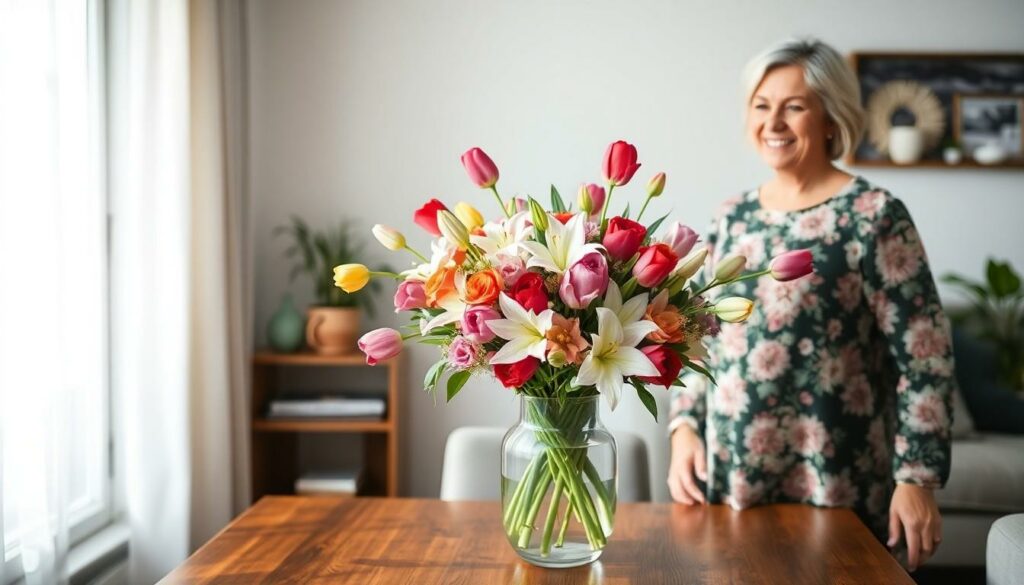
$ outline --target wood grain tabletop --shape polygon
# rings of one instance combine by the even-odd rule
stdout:
[[[619,503],[614,532],[601,558],[591,565],[569,569],[542,569],[521,561],[504,538],[498,502],[450,502],[422,499],[267,496],[259,501],[160,582],[165,585],[190,583],[219,584],[289,583],[430,584],[706,584],[913,584],[912,580],[851,511],[796,505],[770,505],[737,512],[724,506],[687,507],[673,504]]]

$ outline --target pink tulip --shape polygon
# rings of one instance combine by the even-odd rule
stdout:
[[[502,315],[492,307],[485,305],[475,305],[467,308],[463,316],[461,323],[461,328],[463,336],[474,342],[481,344],[487,343],[491,341],[495,338],[495,334],[487,325],[487,321],[502,319]]]
[[[652,288],[662,282],[675,267],[678,258],[668,244],[657,243],[640,249],[640,256],[633,268],[632,272],[641,286]]]
[[[665,237],[661,240],[671,247],[676,255],[680,258],[686,257],[690,252],[698,239],[698,235],[693,229],[678,222],[674,222],[669,225]]]
[[[481,188],[490,188],[494,186],[498,180],[499,176],[499,172],[495,164],[489,156],[481,149],[477,147],[473,147],[465,152],[462,156],[461,160],[471,180]]]
[[[595,299],[603,296],[607,289],[609,279],[607,262],[603,254],[596,251],[592,251],[585,254],[562,275],[559,291],[559,296],[568,307],[575,309],[582,309],[586,307]]]
[[[606,191],[603,187],[593,183],[582,185],[580,191],[581,198],[585,192],[589,202],[589,215],[592,217],[600,215],[602,211],[606,196]]]
[[[395,312],[428,307],[425,295],[424,283],[419,281],[403,281],[398,287],[394,296],[394,300]]]
[[[636,171],[641,166],[637,161],[637,149],[632,145],[620,140],[609,145],[605,155],[603,166],[603,174],[607,182],[616,186],[621,186],[628,183]]]
[[[403,342],[400,332],[390,328],[380,328],[364,334],[358,341],[358,347],[366,356],[366,363],[372,366],[380,362],[391,358],[399,354],[402,349]]]
[[[480,346],[463,336],[458,336],[453,341],[449,347],[448,356],[448,364],[457,370],[464,370],[472,367],[480,360],[481,352]]]
[[[813,271],[813,260],[811,251],[807,249],[800,249],[786,252],[775,257],[770,263],[769,267],[772,277],[779,281],[789,281],[797,279],[812,273]]]

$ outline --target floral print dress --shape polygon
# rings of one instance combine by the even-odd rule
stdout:
[[[941,306],[920,238],[903,202],[858,176],[831,199],[804,210],[789,212],[762,209],[757,189],[725,203],[707,238],[713,265],[730,254],[745,254],[750,268],[761,269],[772,256],[791,249],[811,249],[816,273],[795,281],[780,283],[768,276],[730,286],[727,294],[754,298],[757,308],[745,324],[726,324],[709,345],[709,363],[716,385],[695,374],[684,378],[685,388],[673,387],[669,431],[685,423],[705,439],[708,458],[707,500],[740,509],[763,503],[804,502],[819,506],[852,507],[880,539],[885,537],[889,499],[896,481],[937,488],[945,484],[950,464],[951,399],[955,384],[949,326]]]

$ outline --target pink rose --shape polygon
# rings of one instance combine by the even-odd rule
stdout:
[[[502,315],[496,310],[489,306],[483,305],[470,306],[464,313],[461,323],[462,335],[472,341],[481,344],[490,342],[495,338],[495,334],[487,325],[487,321],[502,319]]]
[[[667,232],[662,241],[668,245],[679,258],[685,258],[690,252],[698,239],[698,235],[693,229],[678,222],[674,222],[668,226]]]
[[[559,291],[560,297],[567,306],[574,309],[583,309],[593,300],[603,295],[607,289],[609,279],[607,262],[602,253],[596,251],[592,251],[585,254],[562,275]]]
[[[388,328],[380,328],[367,333],[358,340],[357,346],[366,356],[366,363],[371,366],[395,356],[401,352],[403,343],[401,335],[398,331]]]
[[[448,362],[455,370],[464,370],[472,367],[478,362],[481,354],[481,350],[480,346],[463,336],[460,336],[455,338],[449,347]]]
[[[394,296],[394,300],[395,312],[421,308],[425,308],[427,305],[425,294],[424,283],[419,281],[403,281],[398,287]]]

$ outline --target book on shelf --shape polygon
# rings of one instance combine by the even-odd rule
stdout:
[[[386,409],[386,399],[382,397],[325,395],[307,395],[275,398],[269,402],[267,415],[271,418],[311,418],[334,417],[370,418],[380,418],[384,416]]]
[[[361,471],[353,469],[331,471],[311,472],[302,474],[295,482],[295,494],[300,495],[355,496],[358,492],[361,481]]]

